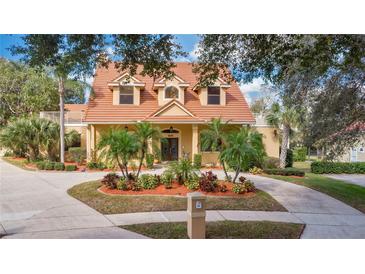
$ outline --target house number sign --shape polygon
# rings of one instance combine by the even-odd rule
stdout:
[[[196,201],[195,207],[197,208],[195,209],[201,209],[202,207],[202,205],[201,201]]]

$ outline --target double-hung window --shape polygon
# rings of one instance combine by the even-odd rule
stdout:
[[[208,87],[207,102],[208,105],[220,105],[220,87]]]
[[[133,86],[122,86],[120,87],[119,104],[133,104],[134,100],[134,95]]]

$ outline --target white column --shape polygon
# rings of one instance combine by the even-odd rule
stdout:
[[[91,134],[90,125],[88,125],[86,129],[86,149],[87,157],[87,161],[90,161],[91,159],[91,143],[90,145]]]
[[[194,154],[198,154],[199,153],[198,142],[199,136],[198,125],[194,125],[193,123],[192,128],[192,160],[194,156]]]

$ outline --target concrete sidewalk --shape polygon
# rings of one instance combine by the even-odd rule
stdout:
[[[345,182],[358,185],[364,187],[365,187],[365,174],[324,174],[324,176],[335,179]]]

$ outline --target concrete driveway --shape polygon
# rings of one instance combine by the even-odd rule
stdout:
[[[340,180],[345,182],[359,185],[365,187],[365,174],[326,174],[327,177]]]

